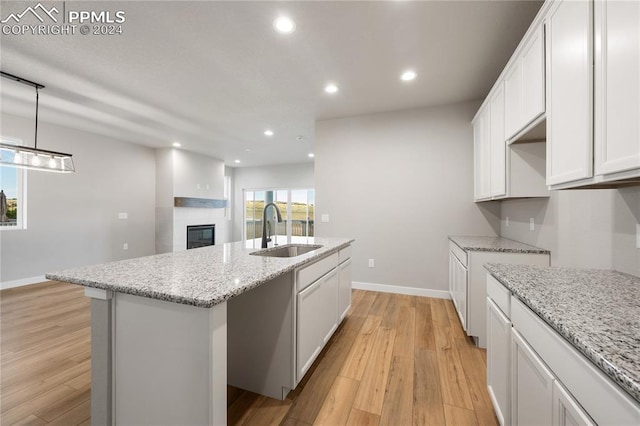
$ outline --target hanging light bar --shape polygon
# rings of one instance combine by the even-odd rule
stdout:
[[[68,154],[54,151],[43,150],[37,148],[38,128],[39,90],[45,87],[44,85],[7,73],[0,71],[0,76],[34,87],[36,91],[35,135],[34,136],[34,148],[30,147],[0,143],[0,164],[5,166],[44,171],[63,173],[71,173],[75,172],[72,154]]]

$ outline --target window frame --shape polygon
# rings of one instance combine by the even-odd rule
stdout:
[[[242,188],[242,241],[247,242],[247,214],[246,212],[247,192],[251,192],[254,193],[253,201],[255,201],[255,192],[265,192],[270,191],[276,193],[279,191],[287,191],[287,207],[286,217],[282,217],[286,222],[286,229],[287,237],[291,237],[293,233],[292,213],[292,191],[308,191],[312,190],[314,193],[314,203],[315,201],[315,187],[288,187],[284,188],[280,187],[256,188]],[[315,207],[312,219],[315,223]],[[309,225],[307,224],[306,232],[309,233]]]
[[[7,166],[0,166],[1,167],[13,168],[16,170],[17,178],[16,184],[17,206],[16,226],[0,226],[0,232],[9,231],[27,230],[27,169],[23,168]],[[0,136],[0,140],[2,143],[14,145],[18,147],[23,145],[23,141],[19,139],[2,136]]]

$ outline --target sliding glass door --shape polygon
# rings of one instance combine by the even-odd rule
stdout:
[[[260,247],[261,236],[264,228],[269,236],[275,235],[291,237],[295,236],[308,237],[314,235],[314,208],[315,202],[313,189],[261,189],[257,190],[244,190],[244,240],[254,241],[255,248]],[[270,203],[275,203],[280,211],[283,221],[278,224],[274,208],[269,208],[267,212],[267,223],[263,223],[264,206]]]

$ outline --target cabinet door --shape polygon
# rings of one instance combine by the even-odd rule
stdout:
[[[511,419],[513,425],[550,425],[552,421],[552,388],[554,377],[539,357],[516,330],[512,327],[512,355],[511,360],[512,364],[511,383]]]
[[[340,321],[345,317],[351,305],[351,259],[349,259],[339,265],[339,281],[338,304],[338,311],[340,315],[339,320]]]
[[[522,113],[520,125],[522,129],[545,112],[545,73],[544,50],[544,37],[543,26],[533,33],[522,52]]]
[[[490,148],[490,113],[489,108],[485,108],[474,124],[474,146],[475,168],[475,200],[482,200],[489,199],[491,195],[490,178],[490,163],[491,157]]]
[[[559,0],[550,9],[546,22],[546,51],[547,85],[546,98],[547,118],[547,185],[555,185],[592,177],[593,172],[592,115],[592,1]]]
[[[339,315],[338,309],[339,277],[337,267],[320,279],[322,280],[321,293],[322,314],[316,317],[316,320],[323,324],[321,336],[321,344],[323,348],[333,333],[337,328]]]
[[[467,328],[467,270],[457,258],[452,254],[453,265],[454,295],[453,299],[463,328],[466,332]]]
[[[596,426],[595,422],[590,418],[582,408],[558,381],[555,381],[553,387],[552,396],[553,394],[553,426]]]
[[[596,173],[600,175],[626,171],[640,168],[640,1],[597,1],[595,5],[596,56],[595,81],[595,155]]]
[[[505,110],[504,99],[504,87],[501,82],[491,97],[490,104],[490,130],[489,134],[490,138],[490,192],[492,197],[502,197],[506,196],[506,145],[504,127]]]
[[[512,137],[521,130],[522,87],[522,63],[520,60],[516,60],[508,72],[505,77],[505,135],[507,139]]]
[[[511,408],[510,382],[511,380],[510,360],[511,356],[511,329],[512,325],[510,321],[490,298],[487,298],[487,386],[499,423],[503,426],[511,424],[510,412]]]
[[[297,297],[297,354],[296,359],[297,363],[296,368],[297,378],[296,382],[300,381],[320,352],[322,348],[325,324],[321,319],[325,311],[326,306],[323,305],[322,280],[321,278],[299,293]]]

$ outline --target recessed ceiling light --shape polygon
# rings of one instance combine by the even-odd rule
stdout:
[[[177,142],[175,142],[171,145],[173,145],[173,147],[181,147],[181,143]]]
[[[313,153],[309,153],[308,156],[310,158],[314,158],[314,154]]]
[[[274,132],[272,130],[268,129],[264,131],[264,135],[267,136],[273,136],[274,134]]]
[[[234,162],[235,164],[236,162],[236,164],[241,162],[241,161],[236,159]]]
[[[415,79],[417,75],[415,71],[411,70],[407,70],[403,72],[400,78],[404,81],[410,81]]]
[[[302,142],[304,139],[305,138],[301,135],[298,135],[296,138],[297,141]]]
[[[248,148],[247,148],[243,150],[246,152],[250,152],[252,150]]]
[[[324,87],[325,92],[330,93],[332,94],[337,92],[338,91],[338,87],[334,84],[333,83],[329,83]]]
[[[294,21],[290,18],[285,16],[280,16],[273,21],[273,25],[276,31],[283,34],[289,34],[295,31],[296,26]]]

